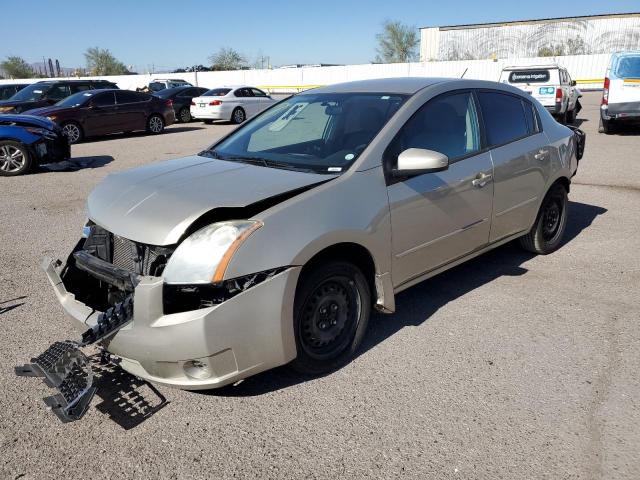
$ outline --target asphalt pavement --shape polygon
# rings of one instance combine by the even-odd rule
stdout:
[[[599,93],[586,93],[578,122],[587,134],[586,153],[570,191],[570,214],[564,246],[552,255],[535,257],[511,243],[407,290],[397,297],[397,314],[374,316],[360,355],[341,370],[321,378],[307,379],[282,368],[247,379],[236,387],[198,393],[151,386],[115,369],[99,367],[98,393],[87,416],[77,423],[63,424],[45,408],[41,398],[52,393],[39,379],[16,378],[12,368],[44,350],[52,341],[77,337],[38,265],[44,256],[65,258],[81,234],[87,194],[107,174],[200,151],[234,127],[226,124],[205,125],[200,123],[170,126],[162,136],[134,134],[95,139],[73,147],[73,160],[56,168],[17,178],[0,179],[0,479],[97,478],[261,478],[634,479],[640,476],[640,214],[640,128],[609,136],[597,134]]]

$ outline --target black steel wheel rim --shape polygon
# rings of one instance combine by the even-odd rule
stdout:
[[[306,354],[315,359],[322,360],[332,359],[341,354],[350,343],[356,330],[361,312],[361,297],[354,280],[343,276],[332,276],[319,283],[308,296],[300,312],[299,329],[299,337],[300,343]]]
[[[546,204],[542,214],[542,233],[545,241],[551,241],[557,234],[560,228],[563,211],[563,207],[559,198],[551,198]]]

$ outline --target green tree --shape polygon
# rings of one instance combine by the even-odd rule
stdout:
[[[539,47],[538,54],[539,57],[547,57],[560,56],[564,55],[564,49],[563,45],[559,44],[550,44],[552,45],[547,45],[540,48]]]
[[[222,71],[225,70],[239,70],[248,68],[247,59],[242,54],[231,48],[223,47],[209,57],[209,62],[210,60],[212,70]]]
[[[20,79],[25,78],[32,78],[36,76],[33,69],[23,58],[16,56],[10,56],[0,63],[0,70],[3,70],[6,76],[10,78],[16,78]]]
[[[88,48],[84,54],[87,65],[87,69],[91,75],[122,75],[130,73],[125,65],[125,64],[115,58],[108,49],[102,49],[98,47],[91,47],[93,48]]]
[[[398,21],[386,20],[383,24],[383,31],[375,36],[378,42],[376,62],[383,63],[403,63],[416,60],[418,56],[417,51],[417,47],[419,43],[418,33],[415,27],[405,25]]]

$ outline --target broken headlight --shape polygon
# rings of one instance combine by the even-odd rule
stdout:
[[[262,226],[262,222],[244,220],[220,222],[210,225],[195,232],[180,244],[170,258],[163,273],[165,284],[209,284],[222,282],[227,267],[233,255],[246,239],[256,230]]]

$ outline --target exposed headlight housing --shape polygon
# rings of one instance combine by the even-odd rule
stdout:
[[[6,106],[4,107],[0,107],[0,113],[3,113],[8,112],[14,110],[14,107],[10,106]]]
[[[197,231],[182,242],[171,256],[163,274],[164,279],[166,284],[201,284],[220,283],[224,278],[226,269],[233,255],[242,244],[251,234],[262,226],[262,222],[245,220],[214,223]]]

